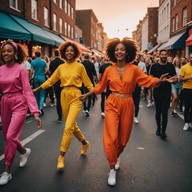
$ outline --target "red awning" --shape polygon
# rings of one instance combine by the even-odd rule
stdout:
[[[78,42],[75,41],[61,35],[62,38],[66,41],[72,42],[76,44],[80,49],[82,52],[87,52],[91,53],[91,50],[90,50],[83,45]]]
[[[186,42],[186,46],[192,46],[192,33],[187,39],[185,42]]]

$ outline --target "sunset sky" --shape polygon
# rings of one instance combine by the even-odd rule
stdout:
[[[108,34],[109,38],[116,37],[123,38],[121,37],[127,36],[132,37],[131,32],[136,29],[136,25],[138,24],[139,20],[143,19],[143,18],[147,12],[147,7],[157,7],[159,4],[159,0],[76,0],[76,6],[77,10],[80,9],[92,9],[94,12],[98,20],[103,24],[105,32]]]

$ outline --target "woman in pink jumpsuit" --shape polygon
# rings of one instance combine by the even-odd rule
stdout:
[[[0,57],[4,64],[0,68],[0,90],[3,94],[1,100],[1,112],[2,130],[5,141],[5,151],[4,149],[5,157],[5,171],[1,174],[0,181],[0,185],[7,184],[12,177],[11,172],[11,167],[17,150],[20,154],[20,162],[19,166],[22,167],[26,166],[28,156],[31,152],[31,150],[22,146],[19,140],[20,135],[25,122],[28,106],[32,115],[34,115],[36,121],[39,128],[41,127],[41,120],[39,117],[39,112],[37,104],[29,83],[27,72],[21,65],[26,57],[26,54],[24,49],[21,45],[17,44],[11,40],[3,40],[1,46],[1,52]]]
[[[88,93],[81,96],[80,99],[83,101],[87,99],[87,97],[94,93],[99,94],[109,85],[111,92],[112,92],[108,98],[105,105],[105,117],[103,138],[104,144],[104,148],[106,156],[110,166],[110,170],[109,174],[108,183],[110,185],[116,185],[116,170],[119,169],[120,164],[119,159],[120,154],[122,153],[129,139],[131,133],[134,113],[134,106],[132,96],[134,90],[137,83],[138,84],[147,87],[154,87],[163,81],[173,81],[166,78],[167,74],[163,75],[160,79],[151,77],[147,75],[138,67],[130,63],[135,59],[137,52],[137,47],[135,42],[128,38],[124,38],[121,42],[117,37],[109,42],[107,46],[106,53],[108,57],[114,64],[106,69],[102,78],[100,82],[95,86],[94,90]]]

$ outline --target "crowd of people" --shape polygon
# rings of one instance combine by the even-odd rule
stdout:
[[[0,177],[0,185],[5,185],[12,179],[11,168],[17,150],[21,154],[19,167],[24,167],[31,152],[31,149],[22,147],[19,138],[28,112],[34,115],[38,128],[42,127],[40,116],[44,115],[44,108],[48,99],[50,100],[50,106],[56,105],[56,110],[58,117],[57,122],[62,122],[64,118],[65,125],[58,157],[57,168],[60,172],[65,166],[65,155],[69,148],[73,134],[78,139],[82,146],[80,154],[85,155],[90,145],[90,141],[88,141],[78,125],[77,118],[81,110],[89,117],[98,94],[101,94],[101,117],[104,118],[104,128],[103,137],[105,154],[107,158],[110,170],[107,182],[112,186],[116,184],[116,172],[120,167],[120,156],[128,142],[131,134],[133,122],[139,124],[139,104],[142,97],[146,102],[147,107],[155,106],[155,117],[157,126],[156,135],[164,139],[167,137],[166,131],[168,122],[169,108],[171,117],[176,116],[178,107],[180,113],[184,113],[184,125],[183,130],[188,130],[192,125],[192,53],[190,54],[189,59],[176,57],[175,58],[169,57],[166,50],[160,50],[158,55],[154,56],[140,53],[135,41],[129,38],[118,39],[114,38],[109,41],[106,47],[106,56],[98,57],[88,53],[81,53],[77,45],[71,42],[63,42],[58,49],[54,51],[54,57],[50,59],[46,56],[43,58],[40,52],[35,52],[35,59],[27,61],[27,54],[24,48],[20,45],[11,40],[5,40],[1,42],[0,63],[0,91],[2,92],[1,103],[1,108],[2,130],[5,141],[5,169]]]

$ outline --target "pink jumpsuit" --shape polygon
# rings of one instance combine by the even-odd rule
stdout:
[[[12,66],[8,66],[4,65],[0,67],[0,89],[3,94],[1,101],[1,113],[2,129],[4,138],[6,142],[5,147],[5,165],[11,165],[16,154],[16,150],[20,151],[23,148],[19,140],[20,135],[25,122],[28,106],[33,116],[38,116],[39,110],[34,96],[30,86],[27,71],[20,64],[16,63]]]
[[[117,158],[121,153],[126,145],[129,139],[131,133],[133,120],[134,110],[134,105],[132,97],[133,92],[137,83],[140,85],[147,87],[157,87],[156,83],[157,79],[146,75],[140,68],[132,64],[128,64],[121,79],[120,77],[115,64],[107,68],[100,82],[95,86],[94,91],[97,94],[101,93],[109,83],[109,85],[112,92],[128,95],[124,98],[120,97],[116,95],[110,94],[106,102],[105,107],[105,113],[104,132],[103,136],[104,142],[104,148],[106,156],[110,165],[112,166],[116,164]]]

